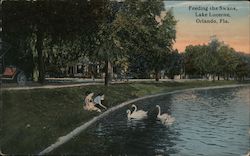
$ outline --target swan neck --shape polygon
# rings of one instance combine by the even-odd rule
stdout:
[[[135,106],[134,105],[135,111],[134,109],[135,113],[137,111],[137,107]]]
[[[158,116],[160,116],[161,112],[161,108],[159,106],[158,108],[159,112],[158,110]]]
[[[131,111],[129,110],[128,109],[127,116],[129,117],[131,115]]]

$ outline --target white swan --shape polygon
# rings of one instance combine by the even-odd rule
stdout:
[[[166,113],[162,114],[161,113],[161,109],[159,105],[156,105],[156,107],[157,107],[159,111],[157,117],[164,125],[170,125],[176,120],[174,119],[176,118],[172,117]]]
[[[133,119],[140,120],[146,118],[147,116],[134,112],[130,113],[132,112],[128,109],[127,111],[127,115],[128,119]]]
[[[128,119],[138,119],[138,120],[142,119],[147,118],[147,112],[142,110],[138,110],[137,112],[137,107],[134,105],[131,106],[135,108],[135,109],[132,113],[131,110],[128,109],[127,111],[127,115]]]
[[[133,104],[132,107],[133,108],[134,108],[133,114],[135,112],[142,115],[143,116],[147,116],[147,113],[149,113],[143,110],[137,110],[137,106]]]

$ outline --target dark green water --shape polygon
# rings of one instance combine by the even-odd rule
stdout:
[[[250,87],[241,87],[243,88],[219,89],[193,91],[169,95],[145,100],[135,103],[139,109],[149,110],[149,118],[141,121],[128,121],[126,117],[126,111],[130,106],[123,108],[104,119],[101,120],[79,136],[52,152],[52,154],[69,154],[92,155],[160,155],[187,156],[191,155],[218,156],[240,156],[247,153],[250,149],[250,136],[249,131],[250,125],[249,121],[250,105]],[[157,112],[155,108],[157,104],[161,106],[163,112],[167,112],[176,119],[175,123],[170,126],[165,126],[155,119]]]

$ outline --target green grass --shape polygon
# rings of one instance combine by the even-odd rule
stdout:
[[[0,141],[1,148],[4,153],[15,154],[36,154],[57,140],[57,138],[68,133],[76,127],[91,119],[99,114],[95,112],[88,112],[82,109],[84,95],[86,91],[91,91],[95,93],[102,92],[106,95],[105,98],[104,104],[110,107],[131,99],[146,95],[186,88],[233,84],[238,83],[234,81],[217,81],[213,82],[207,81],[194,81],[192,82],[184,82],[180,83],[176,82],[162,82],[154,83],[150,82],[122,84],[114,84],[107,87],[101,85],[77,87],[72,88],[50,89],[18,90],[20,91],[3,91],[3,98],[2,125]]]

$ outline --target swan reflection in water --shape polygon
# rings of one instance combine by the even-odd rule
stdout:
[[[132,128],[134,130],[138,128],[142,129],[146,128],[145,124],[143,120],[132,119],[128,119],[130,120],[127,120],[127,128]]]

